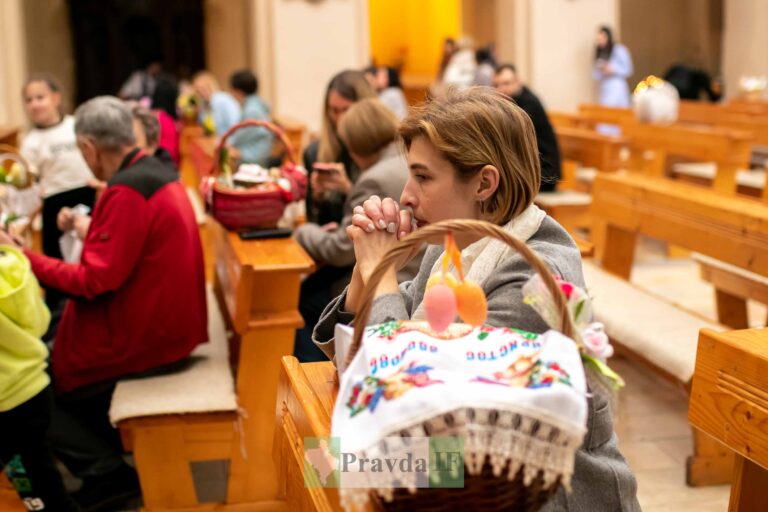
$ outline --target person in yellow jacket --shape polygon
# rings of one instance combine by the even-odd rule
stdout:
[[[40,338],[48,328],[50,314],[42,298],[38,283],[30,268],[30,263],[21,251],[9,245],[0,245],[0,463],[29,511],[71,512],[80,510],[67,493],[46,442],[53,401],[49,377],[46,371],[48,351]]]

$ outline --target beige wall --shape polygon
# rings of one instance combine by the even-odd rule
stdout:
[[[271,45],[274,62],[272,67],[273,99],[273,110],[281,115],[292,117],[305,123],[313,131],[319,130],[325,89],[331,77],[343,69],[364,67],[369,57],[367,0],[325,0],[320,3],[300,0],[267,0],[271,2],[272,35],[271,40],[259,40],[259,44]]]
[[[549,110],[574,111],[580,103],[595,101],[595,87],[591,74],[595,35],[599,26],[605,23],[616,28],[618,19],[618,0],[528,0],[529,18],[530,72],[522,74]]]
[[[21,126],[26,122],[20,95],[21,88],[27,72],[26,67],[26,55],[21,0],[0,0],[0,72],[2,77],[0,81],[0,124]]]
[[[73,57],[72,42],[68,9],[66,0],[23,0],[25,22],[24,25],[27,54],[27,66],[29,73],[44,72],[53,74],[59,81],[62,87],[63,108],[66,113],[72,112],[75,89],[75,61]]]
[[[204,17],[205,21],[204,34],[207,67],[218,79],[223,90],[228,90],[228,79],[232,72],[249,66],[251,62],[249,38],[249,28],[252,15],[249,2],[245,0],[204,0]]]
[[[504,0],[462,0],[461,5],[461,31],[463,35],[470,36],[477,47],[483,47],[495,41],[496,21],[496,12],[498,8],[497,4],[506,2]]]
[[[728,97],[738,96],[738,85],[740,77],[746,75],[757,75],[768,76],[768,0],[725,0],[725,23],[723,45],[723,70],[725,82],[725,92]]]

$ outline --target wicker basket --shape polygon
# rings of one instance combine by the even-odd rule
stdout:
[[[465,466],[465,488],[453,489],[442,489],[438,488],[418,489],[414,494],[405,489],[394,489],[392,502],[383,501],[374,490],[370,494],[376,510],[407,511],[417,510],[426,512],[456,510],[507,510],[536,511],[555,493],[559,485],[559,479],[546,488],[540,472],[528,486],[524,485],[522,468],[511,481],[505,476],[494,476],[490,463],[486,460],[479,474],[470,474]],[[575,329],[567,308],[566,299],[547,267],[535,253],[524,244],[497,226],[487,222],[474,220],[452,220],[429,225],[414,232],[398,243],[384,255],[372,274],[362,294],[355,324],[354,337],[347,356],[345,367],[349,366],[360,348],[376,288],[381,278],[390,266],[406,261],[423,243],[435,241],[447,233],[464,234],[493,237],[507,244],[520,253],[542,277],[554,300],[562,319],[560,331],[570,338],[574,337]]]
[[[293,157],[293,149],[283,130],[273,123],[257,120],[246,120],[232,127],[225,133],[215,151],[213,165],[208,177],[204,178],[204,183],[208,185],[207,196],[211,215],[225,227],[231,230],[242,230],[263,227],[273,227],[282,216],[286,205],[290,202],[301,200],[306,196],[307,184],[306,173],[296,167]],[[251,127],[263,127],[273,132],[281,141],[285,147],[286,154],[284,163],[280,169],[280,177],[289,181],[291,190],[286,190],[275,183],[268,183],[249,189],[236,189],[220,183],[216,178],[221,172],[220,166],[221,154],[229,137],[238,130]]]

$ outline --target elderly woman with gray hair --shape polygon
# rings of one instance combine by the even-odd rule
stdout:
[[[172,156],[166,148],[160,146],[160,138],[161,126],[158,118],[155,112],[136,104],[131,110],[133,117],[133,129],[137,147],[141,148],[148,154],[153,156],[162,162],[176,169]]]
[[[135,471],[123,462],[119,433],[109,424],[108,409],[117,380],[167,372],[183,366],[194,347],[208,340],[204,271],[200,239],[192,207],[176,172],[136,146],[131,111],[123,102],[113,97],[97,97],[81,105],[76,112],[75,129],[79,149],[95,176],[108,184],[98,201],[84,241],[80,263],[72,264],[25,250],[33,271],[43,285],[59,290],[75,300],[68,301],[56,333],[52,356],[53,379],[57,396],[51,431],[54,452],[84,484],[74,497],[84,510],[113,510],[125,508],[124,500],[138,495],[139,489]],[[73,218],[65,212],[59,218],[62,229],[71,229]],[[16,244],[7,234],[0,232],[0,244]]]

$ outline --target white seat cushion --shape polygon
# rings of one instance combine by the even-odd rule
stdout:
[[[576,170],[575,174],[577,181],[587,183],[593,183],[598,172],[596,168],[591,167],[581,167]]]
[[[711,180],[715,177],[717,170],[715,163],[711,162],[706,162],[702,163],[680,163],[673,165],[673,172],[679,174]],[[765,172],[758,170],[738,170],[736,177],[737,185],[758,189],[762,189],[765,184]]]
[[[592,200],[591,195],[581,192],[566,190],[562,191],[548,192],[539,193],[536,197],[534,202],[542,207],[569,206],[586,206],[591,204]]]
[[[138,379],[120,381],[114,392],[109,413],[112,424],[131,418],[159,415],[237,411],[237,401],[234,386],[234,380],[229,366],[228,345],[223,320],[213,293],[209,288],[207,296],[208,302],[209,342],[198,346],[192,353],[194,361],[189,368],[174,374]]]
[[[705,327],[723,332],[729,328],[707,321],[672,305],[665,301],[639,289],[626,281],[603,270],[588,260],[583,265],[585,281],[593,303],[595,319],[603,323],[610,338],[643,357],[681,382],[686,383],[693,377],[699,330]]]
[[[196,221],[198,225],[204,225],[206,222],[206,215],[204,206],[200,197],[196,190],[191,187],[186,187],[186,191],[193,209],[195,216]]]

